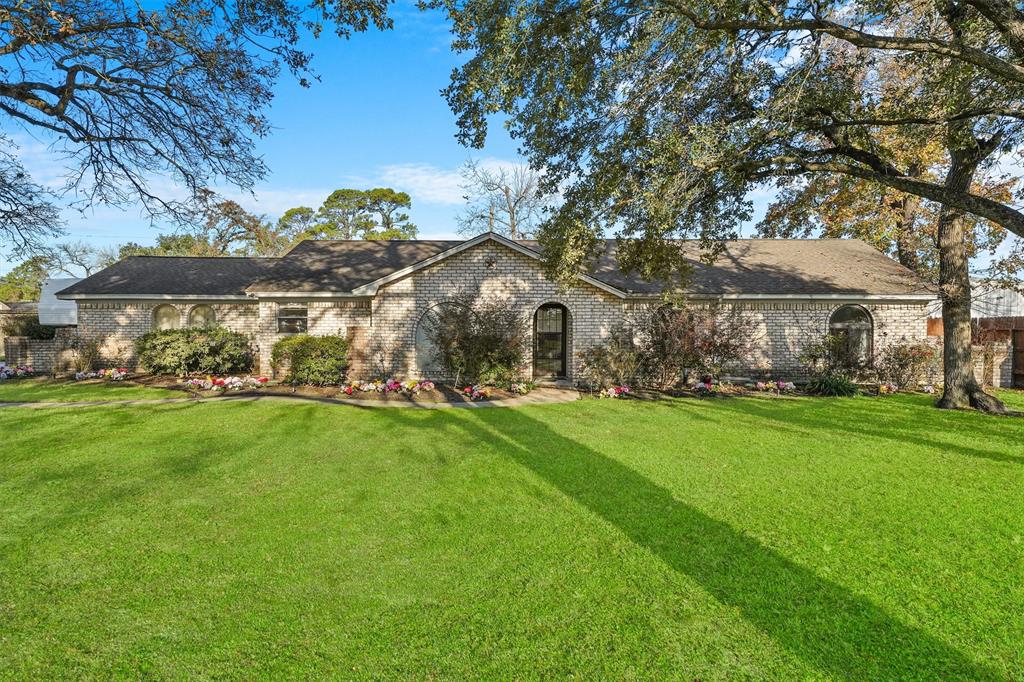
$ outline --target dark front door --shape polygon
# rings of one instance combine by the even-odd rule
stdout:
[[[566,338],[567,310],[559,304],[546,304],[536,311],[534,323],[535,330],[534,353],[534,377],[538,379],[549,378],[566,378]]]
[[[1018,387],[1024,387],[1024,330],[1015,330],[1013,333],[1013,345],[1012,349],[1013,355],[1013,386]]]

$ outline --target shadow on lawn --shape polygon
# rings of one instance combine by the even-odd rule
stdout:
[[[869,601],[795,563],[739,531],[676,499],[670,492],[617,461],[565,437],[521,409],[469,412],[456,422],[472,438],[495,447],[619,529],[635,543],[655,553],[670,567],[696,581],[722,604],[737,608],[745,619],[805,661],[839,678],[859,679],[968,677],[974,679],[1002,679],[997,673],[968,659],[960,652],[926,632],[904,624]]]
[[[832,432],[844,432],[855,437],[867,437],[910,444],[997,462],[1024,465],[1024,456],[1015,456],[997,448],[987,449],[976,447],[1002,442],[1011,447],[1018,447],[1024,428],[1024,420],[966,412],[941,411],[933,407],[907,403],[914,398],[908,396],[857,399],[856,409],[842,409],[849,399],[818,398],[795,401],[771,399],[722,400],[717,406],[733,415],[771,421],[771,430],[793,428],[807,431],[826,429]],[[959,429],[969,433],[971,445],[943,440],[938,434]]]

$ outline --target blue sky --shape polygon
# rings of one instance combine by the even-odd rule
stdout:
[[[519,162],[516,146],[500,125],[493,127],[485,150],[468,150],[455,141],[455,118],[440,94],[459,58],[449,50],[448,24],[439,12],[422,13],[406,0],[393,7],[394,30],[359,34],[346,41],[329,34],[307,45],[316,54],[313,65],[322,80],[306,90],[285,74],[279,80],[269,117],[276,130],[256,145],[272,172],[251,196],[221,187],[223,193],[240,202],[247,209],[276,219],[287,208],[300,205],[318,206],[330,191],[342,187],[390,186],[411,194],[413,204],[411,214],[423,237],[453,237],[461,202],[458,169],[470,156],[495,162]],[[99,207],[83,213],[66,211],[67,240],[82,240],[101,247],[131,241],[151,244],[159,232],[135,209],[124,210]],[[60,159],[48,150],[49,139],[11,128],[24,163],[36,179],[56,185],[60,177]],[[8,270],[16,263],[0,260],[0,273]]]

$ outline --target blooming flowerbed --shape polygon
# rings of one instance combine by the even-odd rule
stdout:
[[[343,387],[342,392],[350,396],[356,393],[379,393],[383,394],[396,393],[407,395],[416,395],[423,391],[432,391],[435,387],[434,383],[428,380],[420,381],[410,380],[401,382],[391,378],[385,381],[378,380],[363,382],[353,382]]]
[[[479,385],[474,385],[466,386],[463,390],[463,394],[473,401],[483,400],[489,398],[491,394],[491,389],[485,386],[477,384]]]
[[[34,369],[30,366],[8,366],[5,362],[0,362],[0,380],[5,380],[15,378],[20,378],[30,376],[34,374]]]
[[[127,368],[111,368],[109,369],[102,369],[94,371],[76,372],[73,378],[77,381],[92,379],[103,379],[111,381],[122,381],[128,378],[129,373]]]
[[[754,389],[761,392],[767,392],[780,394],[796,391],[795,383],[778,380],[775,381],[769,380],[767,381],[758,381],[753,386]]]
[[[258,388],[266,384],[269,380],[265,377],[256,377],[248,376],[244,377],[232,376],[222,378],[210,376],[203,378],[194,378],[186,380],[183,385],[193,390],[236,391],[245,389]]]
[[[627,397],[631,392],[630,386],[621,385],[619,386],[610,387],[601,391],[599,395],[600,398],[609,398],[611,399]]]

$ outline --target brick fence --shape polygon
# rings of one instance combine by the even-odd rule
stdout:
[[[59,327],[53,339],[31,339],[27,337],[9,336],[3,339],[5,362],[10,366],[30,366],[38,373],[54,373],[70,371],[74,358],[73,342],[77,334],[76,327]]]

